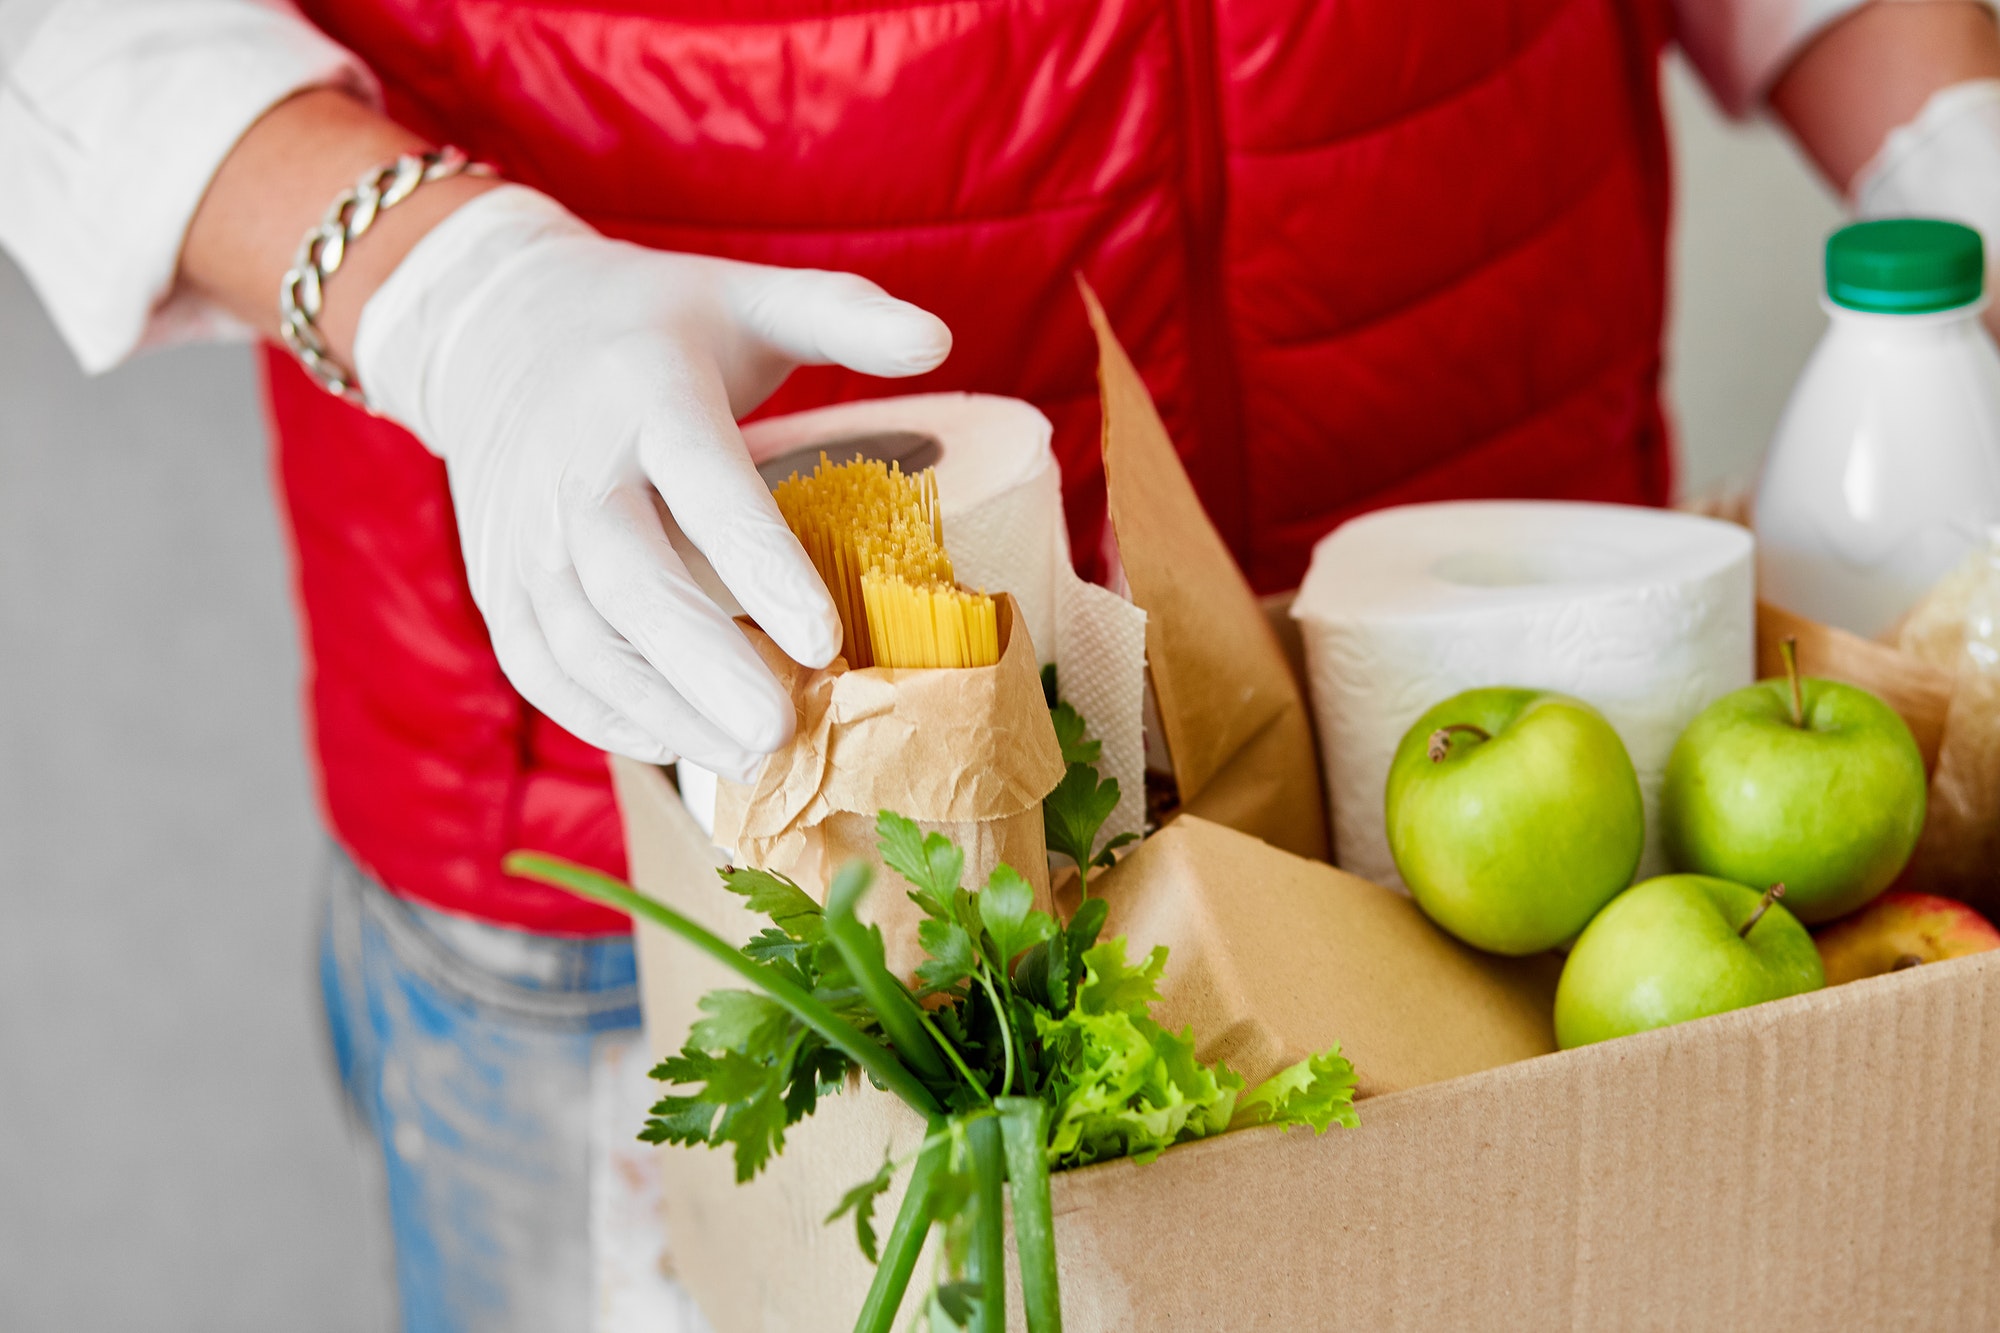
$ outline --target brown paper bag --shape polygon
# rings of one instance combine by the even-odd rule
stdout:
[[[1150,676],[1182,810],[1243,831],[1297,854],[1325,861],[1330,854],[1310,714],[1282,647],[1248,583],[1201,506],[1142,379],[1118,341],[1094,292],[1078,279],[1099,346],[1108,513],[1132,601],[1147,612],[1146,645]]]
[[[1842,681],[1868,689],[1896,709],[1910,727],[1928,770],[1936,769],[1953,688],[1951,675],[1893,648],[1760,602],[1757,608],[1757,677],[1763,679],[1786,675],[1781,649],[1787,636],[1795,639],[1800,674]]]
[[[1002,656],[993,668],[848,670],[842,660],[820,671],[800,667],[755,628],[747,630],[768,665],[792,693],[799,717],[793,742],[766,760],[752,785],[718,782],[714,836],[740,863],[786,875],[823,900],[834,870],[849,860],[862,859],[878,868],[877,889],[863,901],[862,914],[882,927],[891,969],[908,976],[921,956],[914,933],[922,912],[898,889],[900,878],[883,870],[874,832],[878,811],[890,809],[956,841],[966,854],[966,883],[976,886],[1002,860],[1020,872],[1036,889],[1038,907],[1049,908],[1049,893],[1041,800],[1062,778],[1064,766],[1042,692],[1032,643],[1010,596],[998,598]]]
[[[1555,1051],[1553,998],[1561,960],[1552,954],[1514,960],[1481,953],[1444,934],[1407,896],[1200,818],[1184,814],[1092,884],[1112,906],[1103,934],[1126,937],[1131,958],[1163,944],[1171,951],[1153,1016],[1169,1029],[1193,1028],[1200,1060],[1225,1061],[1253,1084],[1337,1042],[1357,1070],[1357,1099],[1395,1092]]]

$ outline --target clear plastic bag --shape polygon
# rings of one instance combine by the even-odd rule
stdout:
[[[1895,645],[1902,651],[1954,675],[1954,686],[1932,782],[1925,828],[1904,880],[1909,887],[1967,901],[1989,914],[2000,909],[2000,528],[1989,529],[1985,545],[1969,556],[1914,607],[1893,632]]]

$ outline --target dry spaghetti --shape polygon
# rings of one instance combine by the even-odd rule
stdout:
[[[994,665],[999,657],[997,609],[991,596],[958,589],[944,544],[934,472],[905,475],[897,464],[861,459],[835,465],[823,454],[811,477],[794,474],[774,490],[777,505],[828,587],[843,623],[845,657],[855,667],[958,667]]]

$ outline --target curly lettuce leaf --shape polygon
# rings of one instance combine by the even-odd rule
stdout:
[[[1351,1129],[1359,1123],[1352,1099],[1358,1082],[1354,1069],[1337,1044],[1271,1076],[1240,1098],[1231,1128],[1270,1124],[1286,1127],[1305,1124],[1320,1134],[1336,1123]]]
[[[1066,1167],[1127,1156],[1145,1161],[1177,1143],[1218,1133],[1229,1126],[1244,1080],[1224,1066],[1205,1066],[1195,1057],[1192,1031],[1171,1032],[1149,1017],[1167,954],[1158,946],[1137,966],[1125,962],[1125,940],[1116,937],[1083,952],[1084,974],[1073,1010],[1060,1018],[1038,1013],[1036,1023],[1047,1061],[1046,1095],[1054,1108],[1049,1152],[1053,1166]]]
[[[1159,999],[1158,984],[1164,972],[1169,950],[1163,945],[1154,947],[1143,962],[1135,966],[1126,962],[1123,936],[1093,946],[1084,952],[1085,978],[1077,994],[1076,1009],[1092,1014],[1124,1013],[1137,1017],[1148,1017],[1152,1003]]]

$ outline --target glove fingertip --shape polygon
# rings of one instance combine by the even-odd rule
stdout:
[[[635,727],[613,726],[606,730],[600,747],[608,752],[645,764],[664,765],[676,763],[680,756],[674,749]]]
[[[829,603],[822,614],[807,613],[780,619],[762,627],[774,643],[794,661],[813,669],[825,668],[840,654],[844,645],[844,631],[837,613]]]
[[[718,776],[743,785],[754,785],[766,756],[761,755],[740,754],[706,756],[700,764]]]
[[[949,326],[938,316],[917,306],[889,298],[895,307],[893,317],[897,326],[894,337],[885,341],[886,363],[880,372],[887,377],[905,377],[925,373],[936,368],[946,360],[951,352],[953,340]]]
[[[777,694],[771,707],[749,710],[730,720],[733,724],[724,728],[729,736],[736,741],[748,752],[760,757],[777,751],[791,742],[796,730],[796,711],[789,696]]]

